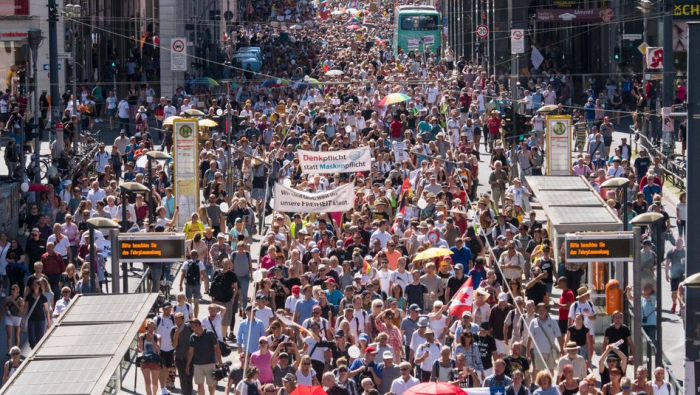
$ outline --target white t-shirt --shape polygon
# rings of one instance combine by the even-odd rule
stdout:
[[[208,330],[216,333],[217,337],[219,341],[224,341],[222,330],[222,318],[221,313],[217,313],[214,318],[208,315],[200,319],[203,327]]]
[[[119,102],[118,107],[118,116],[121,118],[129,118],[129,109],[130,107],[127,101],[123,100]]]
[[[275,316],[274,312],[267,306],[262,309],[258,309],[255,313],[255,318],[259,319],[263,324],[265,332],[266,331],[267,331],[271,319]]]
[[[405,287],[412,282],[412,274],[405,270],[402,274],[397,270],[392,272],[391,277],[391,281],[392,283],[400,285],[402,289],[402,291],[405,291]]]
[[[254,385],[258,387],[258,393],[262,393],[261,384],[258,380],[254,380],[251,384],[247,384],[245,380],[241,380],[236,386],[236,391],[242,395],[248,395],[248,389],[249,385]]]
[[[194,311],[192,306],[187,302],[185,302],[182,307],[177,304],[176,303],[173,307],[173,314],[180,312],[184,315],[186,322],[191,317],[193,317]]]
[[[107,108],[110,109],[115,109],[117,106],[117,101],[116,97],[108,97],[106,98]]]
[[[576,314],[582,314],[584,318],[584,324],[589,330],[589,335],[594,335],[594,326],[592,321],[589,317],[592,315],[595,315],[595,311],[591,302],[589,301],[583,302],[575,301],[572,305],[569,311],[569,318],[573,320]]]
[[[167,105],[163,107],[164,114],[164,118],[167,118],[176,115],[177,111],[175,107],[171,105]]]
[[[415,358],[419,358],[427,352],[430,353],[428,357],[420,363],[421,370],[427,371],[431,371],[435,361],[440,357],[440,347],[434,343],[429,344],[424,342],[423,344],[419,345],[416,351]]]
[[[172,345],[171,336],[170,337],[171,329],[175,326],[174,322],[174,318],[172,314],[167,319],[161,314],[156,318],[156,322],[157,326],[156,333],[160,335],[161,339],[161,350],[168,352],[174,349]]]

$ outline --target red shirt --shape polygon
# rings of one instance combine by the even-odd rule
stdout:
[[[560,297],[559,302],[561,304],[567,304],[575,302],[575,297],[573,291],[570,289],[565,290]],[[569,308],[563,309],[565,308],[559,308],[559,320],[568,320],[569,312]]]
[[[393,120],[390,125],[391,137],[394,138],[401,138],[402,130],[402,125],[400,121],[396,120]]]
[[[501,125],[501,119],[496,117],[489,117],[487,121],[487,124],[490,134],[495,135],[499,134]]]

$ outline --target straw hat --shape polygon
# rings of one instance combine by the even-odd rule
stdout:
[[[581,286],[583,287],[578,288],[577,293],[577,299],[581,298],[590,294],[591,292],[585,286]]]

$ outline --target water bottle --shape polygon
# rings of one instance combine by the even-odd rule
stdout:
[[[624,339],[622,339],[618,340],[618,341],[614,343],[615,348],[619,349],[619,348],[623,343],[624,345]]]

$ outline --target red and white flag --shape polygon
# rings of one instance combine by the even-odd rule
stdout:
[[[450,303],[449,309],[451,316],[456,317],[460,317],[466,311],[471,311],[473,302],[473,286],[472,279],[473,278],[469,277],[456,293],[452,297],[449,303]]]

